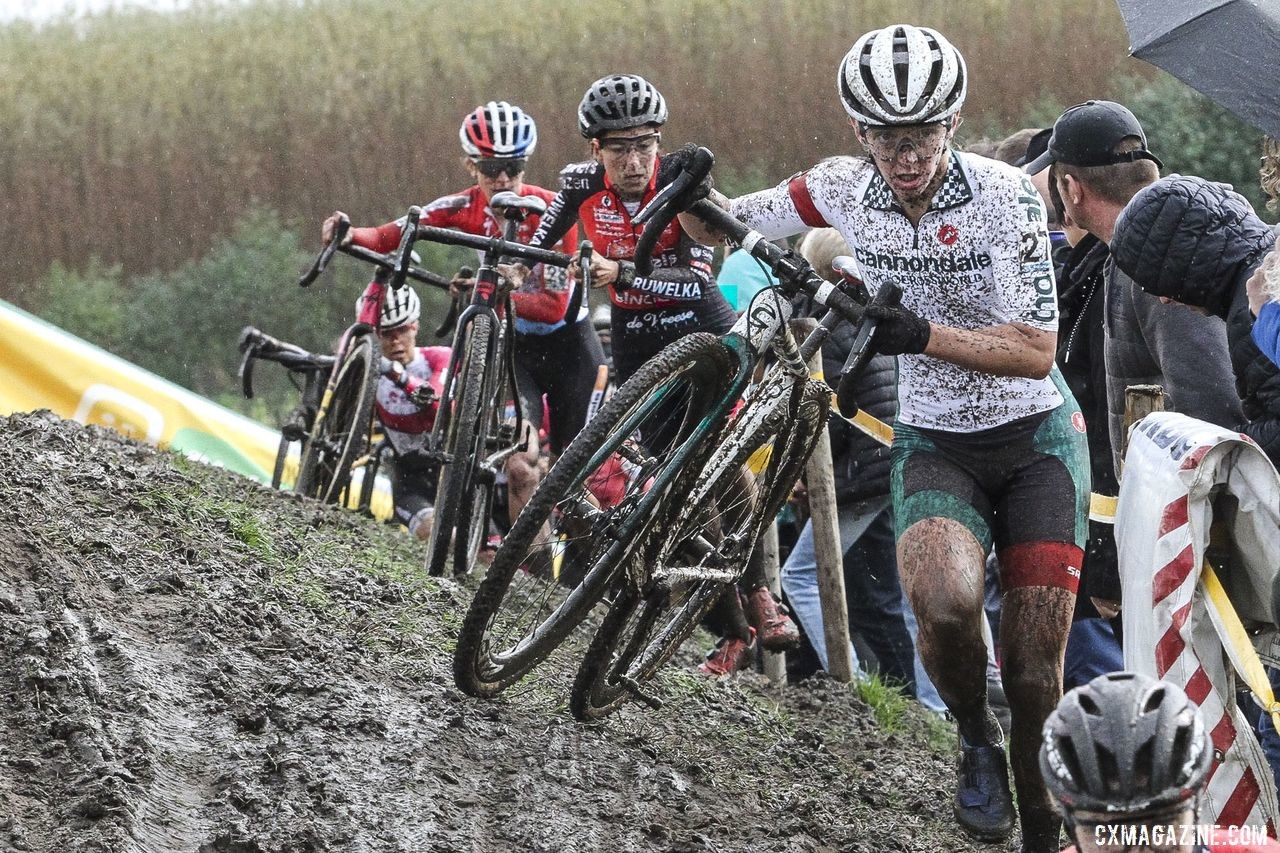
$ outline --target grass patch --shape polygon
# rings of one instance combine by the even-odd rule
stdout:
[[[902,733],[908,729],[908,716],[911,712],[914,701],[898,688],[885,682],[877,674],[871,673],[854,680],[851,686],[852,692],[869,706],[879,727],[887,732],[897,734]]]

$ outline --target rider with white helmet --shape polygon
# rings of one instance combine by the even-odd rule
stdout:
[[[420,297],[411,285],[389,290],[382,299],[382,282],[376,281],[356,303],[357,319],[376,328],[383,357],[402,366],[404,375],[398,382],[385,372],[379,379],[375,400],[375,412],[396,459],[392,472],[393,505],[396,517],[418,538],[425,539],[429,536],[436,479],[429,475],[429,469],[414,453],[424,447],[438,411],[438,399],[450,358],[449,347],[418,347],[417,342],[421,305]]]
[[[1011,755],[1025,851],[1056,851],[1060,825],[1039,773],[1036,756],[1041,725],[1061,695],[1062,660],[1079,579],[1090,482],[1083,418],[1054,366],[1058,315],[1044,205],[1026,176],[1011,166],[951,148],[967,89],[967,68],[957,49],[936,30],[901,23],[860,36],[838,66],[836,88],[864,155],[832,157],[775,187],[728,202],[733,213],[769,240],[828,225],[841,231],[871,292],[892,281],[903,288],[901,306],[868,308],[878,325],[872,342],[880,353],[899,356],[899,412],[892,451],[892,487],[900,575],[920,624],[919,650],[926,669],[957,722],[962,743],[954,815],[972,835],[997,840],[1011,834],[1014,821],[1002,733],[986,702],[982,596],[986,554],[997,551],[1004,597],[1001,640],[1004,685],[1012,707]],[[685,214],[686,227],[711,237]]]

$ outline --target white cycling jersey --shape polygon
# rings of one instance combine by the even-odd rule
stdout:
[[[977,329],[1013,322],[1049,331],[1057,330],[1058,315],[1045,212],[1040,197],[1026,176],[1014,167],[976,155],[951,151],[945,179],[918,226],[913,226],[870,160],[850,157],[833,157],[775,187],[736,199],[730,204],[733,214],[769,239],[792,235],[811,227],[834,227],[845,237],[871,293],[892,279],[903,288],[902,305],[929,321],[956,328]],[[954,432],[976,432],[1054,408],[1064,402],[1052,375],[1042,380],[986,374],[926,356],[899,356],[899,421],[915,426]]]

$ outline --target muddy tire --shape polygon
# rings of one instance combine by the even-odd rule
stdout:
[[[277,490],[281,488],[282,479],[286,463],[292,443],[286,436],[281,435],[274,463],[271,481],[271,488]]]
[[[772,522],[800,475],[826,423],[831,393],[824,383],[806,381],[787,394],[790,399],[756,399],[737,414],[705,468],[685,473],[692,482],[685,501],[690,510],[671,525],[648,559],[654,571],[674,567],[695,568],[705,555],[689,556],[687,542],[698,534],[717,549],[711,558],[722,569],[730,569],[740,575],[765,525]],[[616,710],[676,652],[731,584],[717,579],[694,579],[680,584],[655,586],[642,594],[633,588],[617,595],[586,652],[570,693],[570,711],[578,720],[599,720]],[[744,468],[753,470],[750,478],[742,474]]]
[[[432,529],[428,544],[426,566],[429,574],[439,576],[451,568],[454,574],[466,573],[475,554],[471,548],[477,538],[470,535],[473,528],[485,529],[488,516],[474,517],[477,487],[485,487],[476,469],[484,455],[491,412],[485,412],[485,404],[491,395],[486,394],[486,367],[492,352],[492,317],[482,314],[475,317],[468,331],[464,350],[450,381],[451,388],[441,407],[450,406],[449,421],[442,448],[450,457],[450,462],[441,466],[438,477]]]
[[[367,443],[379,376],[377,369],[381,353],[378,344],[372,336],[363,336],[354,343],[341,364],[327,410],[318,413],[303,454],[295,491],[333,504],[339,501],[349,481],[351,465]]]
[[[644,542],[680,499],[671,466],[700,468],[721,425],[711,415],[723,398],[731,373],[730,352],[714,335],[699,333],[681,338],[649,361],[611,398],[565,450],[534,493],[500,546],[465,616],[454,659],[455,680],[461,690],[480,697],[493,696],[529,672],[558,646],[612,587],[619,568],[633,555],[645,551]],[[613,534],[636,511],[646,513],[629,539]],[[649,493],[654,482],[667,484],[662,493]]]

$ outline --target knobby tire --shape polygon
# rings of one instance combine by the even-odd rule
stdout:
[[[441,409],[450,404],[449,425],[443,449],[451,461],[441,466],[437,482],[432,529],[427,551],[427,569],[430,575],[443,575],[451,563],[454,573],[466,572],[473,554],[465,559],[459,559],[470,543],[469,532],[474,520],[483,525],[486,519],[472,520],[472,490],[476,469],[484,455],[485,425],[484,400],[486,363],[491,352],[492,318],[481,313],[474,318],[468,331],[465,349],[456,374],[450,379],[451,391]]]
[[[349,482],[351,466],[368,438],[379,377],[377,368],[380,358],[380,348],[373,336],[362,336],[352,345],[341,365],[328,408],[318,414],[306,443],[295,491],[331,503],[338,502]]]

